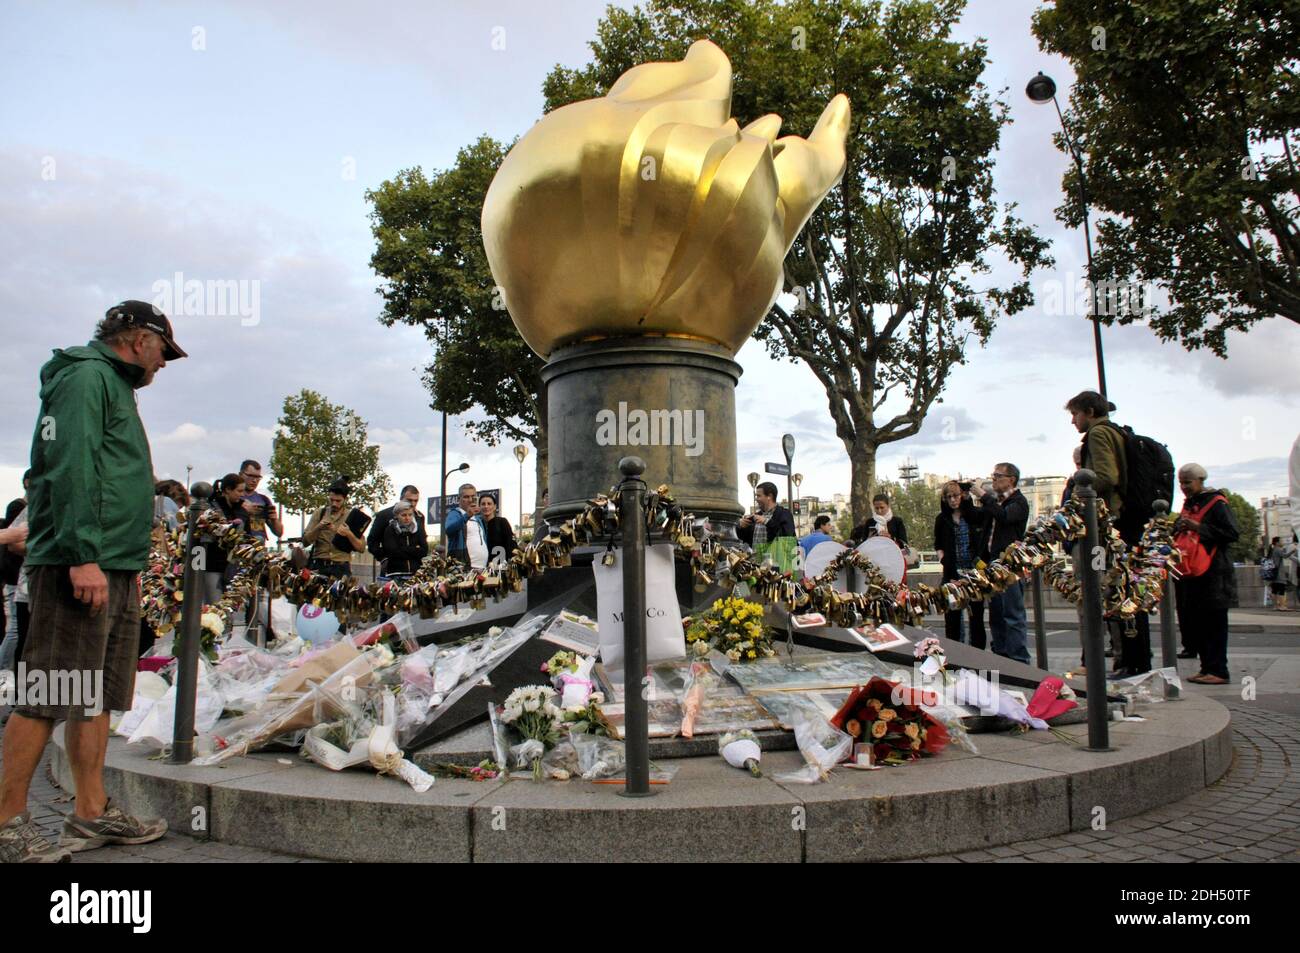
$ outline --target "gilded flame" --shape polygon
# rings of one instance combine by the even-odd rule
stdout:
[[[605,97],[567,105],[542,118],[510,151],[490,186],[482,211],[482,228],[489,265],[524,341],[544,357],[563,344],[591,338],[648,333],[701,338],[738,351],[781,291],[783,258],[808,217],[843,173],[850,110],[847,98],[839,94],[830,101],[808,139],[792,136],[776,139],[782,119],[768,114],[741,129],[730,116],[731,66],[723,51],[709,41],[697,41],[681,62],[642,64],[623,74]]]

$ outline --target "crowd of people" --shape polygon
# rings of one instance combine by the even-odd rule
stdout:
[[[1208,474],[1203,466],[1190,462],[1176,470],[1184,504],[1174,523],[1174,534],[1184,557],[1182,575],[1174,590],[1182,645],[1179,658],[1199,659],[1201,669],[1189,679],[1200,684],[1227,684],[1227,610],[1237,599],[1236,575],[1228,549],[1242,534],[1223,493],[1206,485]],[[1163,449],[1110,420],[1116,406],[1096,391],[1084,391],[1071,398],[1064,408],[1081,440],[1073,449],[1073,469],[1088,468],[1095,474],[1093,486],[1126,546],[1135,546],[1154,511],[1153,500],[1172,498],[1173,470]],[[995,464],[989,480],[953,480],[940,487],[933,530],[934,546],[942,568],[941,582],[950,582],[996,558],[1027,530],[1030,504],[1019,488],[1020,469],[1008,461]],[[1030,662],[1023,580],[981,602],[945,613],[945,636],[1023,662]],[[1148,614],[1137,612],[1108,619],[1106,656],[1112,659],[1112,676],[1127,677],[1150,671],[1153,662]],[[769,483],[758,486],[756,512],[740,521],[740,538],[756,547],[775,535],[793,535],[789,514],[776,504],[776,487]],[[872,517],[852,530],[845,542],[854,546],[877,536],[895,541],[905,556],[909,555],[907,525],[891,512],[889,496],[880,492],[872,499]],[[1300,572],[1296,545],[1275,537],[1264,560],[1275,608],[1284,609]],[[829,514],[815,517],[812,531],[798,541],[805,555],[822,542],[835,541]],[[1077,575],[1083,572],[1083,546],[1068,547]],[[1070,499],[1074,489],[1072,477],[1060,502]],[[1086,673],[1082,658],[1075,672]]]

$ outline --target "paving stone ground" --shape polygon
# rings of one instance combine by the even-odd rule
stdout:
[[[1300,758],[1300,720],[1290,714],[1274,711],[1255,703],[1221,699],[1232,712],[1234,754],[1231,768],[1221,780],[1184,800],[1132,817],[1108,823],[1105,830],[1078,832],[978,851],[921,858],[907,863],[1219,863],[1300,862],[1300,777],[1296,763]]]

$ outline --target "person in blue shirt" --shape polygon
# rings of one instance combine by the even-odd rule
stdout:
[[[469,564],[469,556],[466,545],[465,529],[468,519],[478,513],[477,491],[474,485],[466,483],[460,486],[458,493],[459,497],[458,504],[450,509],[445,516],[444,531],[447,555],[467,565]]]
[[[812,532],[799,540],[799,545],[802,549],[806,557],[814,547],[821,543],[834,540],[826,531],[832,522],[830,516],[823,514],[815,518]]]

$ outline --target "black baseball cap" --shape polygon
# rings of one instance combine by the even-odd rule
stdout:
[[[157,333],[164,341],[164,360],[171,361],[187,357],[187,353],[176,344],[171,323],[164,313],[151,304],[137,300],[126,300],[110,308],[106,313],[106,318],[119,318],[129,325],[146,329]]]

